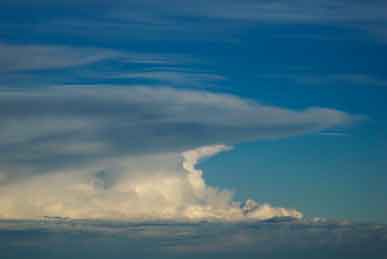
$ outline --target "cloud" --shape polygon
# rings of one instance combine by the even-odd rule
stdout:
[[[301,213],[293,209],[277,208],[250,200],[243,204],[234,200],[231,192],[206,185],[202,171],[196,167],[199,160],[230,149],[229,145],[260,138],[278,138],[316,132],[326,129],[346,126],[356,120],[356,116],[332,109],[313,107],[298,111],[260,104],[231,95],[199,91],[144,87],[79,87],[64,86],[34,89],[3,89],[0,95],[0,116],[2,123],[0,127],[0,178],[0,218],[35,218],[47,215],[75,218],[106,218],[140,220],[220,220],[224,221],[261,220],[276,217],[302,217]]]
[[[278,138],[320,131],[326,129],[350,125],[357,117],[337,110],[317,107],[312,107],[298,111],[260,104],[231,95],[199,91],[179,90],[171,88],[131,87],[91,87],[54,87],[31,89],[2,90],[0,97],[0,117],[2,121],[0,128],[0,148],[1,156],[0,171],[9,172],[13,176],[18,175],[18,171],[31,174],[49,171],[55,168],[77,166],[93,162],[100,159],[121,156],[166,152],[180,152],[202,146],[218,144],[233,144],[261,138]],[[88,149],[80,148],[80,145],[88,146]],[[91,147],[98,147],[91,151]]]
[[[183,62],[183,58],[172,55],[163,55],[148,53],[132,53],[100,48],[73,47],[56,45],[21,45],[0,43],[0,73],[7,73],[25,71],[46,70],[70,68],[92,64],[105,61],[118,61],[122,63],[153,64],[175,64]]]
[[[302,22],[325,21],[371,21],[380,20],[385,21],[386,17],[383,11],[386,6],[385,1],[377,0],[365,1],[359,1],[345,0],[341,1],[325,0],[317,0],[313,4],[308,1],[302,0],[298,0],[294,1],[290,4],[284,0],[271,1],[261,0],[242,0],[237,2],[232,0],[194,1],[185,1],[184,3],[174,0],[163,1],[162,3],[152,0],[139,1],[139,0],[129,1],[120,1],[113,3],[105,1],[68,1],[70,2],[59,1],[52,3],[48,1],[38,1],[32,5],[27,1],[23,0],[20,0],[4,5],[9,7],[39,8],[46,7],[54,11],[58,8],[64,8],[68,11],[72,11],[78,16],[77,8],[88,7],[100,14],[107,13],[118,13],[126,14],[126,18],[134,20],[138,22],[146,22],[153,23],[162,17],[167,18],[188,17],[192,16],[197,17],[207,17],[213,19],[262,20],[275,21],[284,21],[288,22],[297,21]],[[149,9],[155,10],[153,19],[149,12]],[[119,18],[125,18],[122,14]]]
[[[224,221],[262,220],[275,217],[290,216],[294,218],[302,218],[302,213],[284,208],[274,208],[267,204],[259,205],[250,199],[242,209],[239,202],[233,201],[233,194],[226,190],[219,190],[206,184],[201,171],[195,167],[201,159],[231,149],[227,146],[217,145],[204,147],[187,151],[181,154],[166,154],[129,157],[118,159],[100,161],[89,167],[37,176],[23,181],[19,181],[3,186],[0,191],[0,218],[42,218],[46,216],[53,217],[100,219],[122,219],[142,221],[147,220],[173,220],[196,221],[201,220]]]
[[[118,17],[120,21],[132,21],[142,25],[153,26],[163,26],[166,28],[173,26],[173,21],[182,18],[201,18],[206,24],[213,24],[220,20],[223,22],[235,22],[274,23],[281,24],[285,23],[302,24],[381,24],[387,21],[384,11],[386,7],[385,1],[375,0],[365,2],[348,0],[341,1],[325,0],[318,0],[313,2],[302,0],[298,0],[294,1],[290,4],[285,0],[270,1],[262,0],[255,1],[249,0],[234,1],[230,0],[198,1],[185,1],[184,3],[177,1],[165,1],[161,3],[157,1],[149,0],[147,1],[132,1],[118,9],[113,6],[107,13],[107,17],[114,18]],[[153,16],[149,15],[148,7],[152,7],[156,12]],[[183,21],[188,19],[180,19]]]
[[[57,46],[24,45],[13,45],[1,43],[0,46],[0,72],[6,72],[24,70],[35,70],[54,69],[70,67],[84,65],[98,62],[106,59],[110,59],[119,56],[118,52],[94,49],[81,49],[69,47]]]
[[[267,204],[259,204],[254,201],[255,200],[248,199],[245,203],[245,204],[242,208],[244,214],[247,218],[254,219],[258,219],[262,220],[269,219],[275,217],[283,217],[300,218],[304,217],[302,213],[298,211],[293,209],[277,208],[273,208],[271,205]]]
[[[338,85],[336,84],[344,85],[359,86],[382,87],[387,87],[387,82],[384,78],[368,74],[359,74],[337,73],[326,74],[296,73],[285,73],[283,74],[265,74],[256,76],[260,79],[269,80],[287,80],[307,85]]]
[[[340,1],[322,0],[316,1],[312,4],[311,2],[302,0],[294,1],[290,4],[286,1],[251,1],[250,0],[237,2],[233,1],[214,1],[208,4],[203,8],[199,7],[193,9],[196,14],[201,14],[210,17],[215,17],[227,19],[234,19],[258,21],[309,23],[328,22],[359,22],[380,20],[385,21],[386,17],[380,8],[385,8],[386,4],[382,1],[372,1],[368,2],[358,1]],[[221,5],[223,7],[216,12],[212,12]]]
[[[15,16],[22,14],[21,20],[33,19],[35,23],[27,26],[36,32],[55,33],[59,30],[62,34],[93,37],[98,36],[102,30],[103,35],[122,40],[122,35],[131,35],[130,40],[138,39],[157,40],[185,40],[207,40],[229,36],[229,31],[239,32],[243,26],[251,24],[324,24],[347,27],[351,26],[358,31],[365,30],[383,39],[385,34],[379,35],[381,31],[385,31],[385,26],[387,19],[384,12],[386,5],[385,1],[376,0],[366,1],[356,1],[346,0],[342,1],[324,0],[317,0],[313,2],[302,0],[292,1],[291,5],[286,0],[272,1],[260,0],[256,1],[248,0],[234,1],[230,0],[196,1],[182,1],[169,0],[161,2],[152,0],[113,1],[114,3],[103,1],[57,1],[53,3],[46,1],[39,1],[32,4],[27,1],[17,1],[13,3],[4,3],[0,4],[5,23],[9,23],[9,27],[24,30],[26,26],[24,22],[15,23]],[[85,8],[93,15],[85,16],[84,12]],[[34,15],[38,12],[42,12],[40,16]],[[230,42],[235,42],[234,39],[229,38]],[[7,16],[12,13],[11,17]],[[164,36],[169,33],[168,37]]]
[[[247,0],[235,1],[229,0],[199,1],[168,1],[161,3],[151,0],[142,5],[135,1],[119,10],[113,7],[104,15],[112,19],[119,17],[116,27],[109,25],[117,29],[120,22],[125,23],[135,31],[150,32],[148,38],[152,35],[167,31],[182,34],[186,37],[190,37],[190,34],[207,40],[214,35],[222,35],[224,26],[236,32],[240,31],[242,27],[251,24],[289,24],[326,25],[345,28],[357,32],[365,31],[373,37],[385,43],[387,17],[385,13],[387,6],[386,2],[380,0],[362,1],[342,0],[344,1],[324,0],[309,1],[299,0],[289,2],[285,0],[270,1],[262,0]],[[159,12],[149,14],[148,9],[150,5]],[[193,19],[196,23],[191,23]],[[207,30],[207,34],[202,33]],[[199,18],[201,22],[197,23]],[[134,24],[138,26],[130,26]]]
[[[119,79],[128,79],[144,81],[149,82],[162,83],[175,86],[196,87],[210,86],[215,84],[226,80],[227,79],[223,76],[216,74],[201,72],[194,72],[174,70],[168,69],[163,70],[134,72],[129,73],[113,74],[110,78]]]
[[[137,40],[166,40],[213,41],[217,42],[221,40],[234,43],[238,41],[236,35],[252,24],[291,24],[326,25],[350,29],[351,33],[355,32],[366,33],[385,42],[385,35],[387,18],[385,14],[386,2],[381,0],[359,1],[345,0],[341,1],[327,0],[317,0],[313,2],[302,0],[294,0],[290,5],[288,1],[245,0],[235,1],[230,0],[194,1],[183,1],[169,0],[161,2],[152,0],[113,1],[114,3],[103,1],[57,1],[53,3],[46,1],[36,1],[32,4],[23,0],[19,0],[14,3],[0,3],[0,10],[4,19],[5,35],[12,35],[14,28],[23,32],[27,26],[37,34],[71,35],[72,37],[93,38],[101,36],[101,30],[104,38],[114,39],[122,41],[122,35],[130,35],[130,41]],[[32,19],[34,23],[26,25],[23,21]],[[85,8],[92,15],[84,16]],[[168,33],[168,37],[164,36]]]
[[[252,258],[330,258],[334,259],[343,258],[385,258],[387,251],[385,244],[387,240],[387,226],[380,224],[365,224],[337,222],[333,221],[319,222],[298,221],[294,222],[267,223],[253,222],[233,224],[201,223],[173,223],[169,222],[137,223],[122,221],[62,220],[51,220],[29,221],[0,221],[0,250],[10,258],[31,257],[47,258],[58,257],[86,258],[91,256],[95,258],[130,258],[134,257],[147,258]]]

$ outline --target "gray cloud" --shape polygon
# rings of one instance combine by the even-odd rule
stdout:
[[[5,72],[23,70],[41,70],[48,69],[63,68],[84,65],[93,63],[107,59],[111,59],[120,55],[118,52],[94,49],[80,49],[68,47],[50,46],[44,46],[34,45],[30,46],[26,45],[18,45],[0,44],[0,71]]]
[[[260,138],[276,138],[308,133],[330,128],[344,126],[353,122],[356,118],[346,113],[332,109],[313,107],[300,111],[296,111],[264,105],[230,95],[212,93],[201,91],[186,91],[169,88],[125,87],[51,87],[53,88],[36,89],[2,90],[0,97],[1,108],[0,145],[1,158],[0,171],[9,172],[13,177],[18,171],[43,172],[57,167],[74,166],[87,162],[109,157],[162,152],[177,152],[205,145],[220,144],[232,144]]]
[[[194,87],[213,86],[220,82],[226,81],[226,77],[216,74],[201,72],[186,71],[182,71],[177,69],[173,70],[169,69],[164,69],[162,70],[156,70],[135,72],[114,74],[110,77],[116,79],[130,79],[150,82],[159,83],[157,84],[163,83],[169,85],[177,86]]]
[[[334,259],[343,258],[361,259],[366,258],[385,258],[387,251],[385,244],[387,240],[387,225],[334,222],[316,223],[308,222],[276,223],[219,224],[199,223],[195,224],[173,223],[168,222],[138,223],[103,221],[79,221],[44,220],[40,221],[0,221],[0,250],[11,258],[25,258],[37,256],[41,258],[46,258],[70,256],[76,258],[92,257],[97,258],[120,258],[124,257],[153,258],[252,258],[330,258]]]
[[[104,61],[118,61],[122,63],[153,64],[176,64],[188,61],[183,57],[179,57],[175,55],[164,55],[148,53],[134,53],[122,52],[114,50],[95,48],[76,47],[47,45],[20,45],[0,43],[0,73],[6,73],[22,71],[58,69],[88,65]]]

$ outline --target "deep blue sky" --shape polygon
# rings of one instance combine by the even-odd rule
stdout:
[[[347,127],[331,129],[290,138],[270,140],[260,140],[236,145],[234,149],[204,162],[201,166],[205,172],[205,177],[211,185],[235,190],[236,196],[241,200],[248,198],[299,209],[307,216],[366,221],[387,222],[387,122],[385,114],[387,110],[387,5],[382,1],[317,1],[312,4],[305,1],[278,1],[274,3],[263,1],[163,1],[118,1],[113,4],[106,1],[29,1],[18,0],[0,2],[0,88],[35,88],[56,85],[118,85],[128,87],[135,85],[165,86],[232,94],[264,104],[298,110],[313,106],[332,108],[351,114],[361,115],[363,119]],[[126,53],[130,56],[122,57],[121,53]]]

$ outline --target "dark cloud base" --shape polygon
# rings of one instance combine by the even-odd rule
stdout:
[[[303,222],[269,222],[234,224],[204,223],[136,223],[101,221],[41,220],[43,221],[0,221],[0,251],[2,259],[29,258],[165,258],[313,258],[342,258],[361,259],[365,258],[384,259],[387,255],[387,225],[328,222],[319,223]]]

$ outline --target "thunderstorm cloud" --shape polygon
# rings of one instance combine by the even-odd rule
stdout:
[[[318,107],[312,107],[302,110],[292,110],[258,103],[235,96],[201,91],[154,87],[104,87],[92,86],[86,87],[67,86],[31,89],[6,89],[1,91],[0,160],[0,218],[37,218],[45,216],[59,216],[75,218],[104,218],[146,220],[168,219],[195,220],[225,220],[234,221],[254,219],[262,220],[277,217],[302,218],[302,213],[294,209],[278,208],[248,200],[243,203],[234,200],[232,192],[207,185],[197,165],[202,158],[212,156],[220,152],[229,150],[231,146],[241,142],[267,138],[280,138],[320,131],[326,129],[347,126],[357,120],[356,116],[337,110]]]

